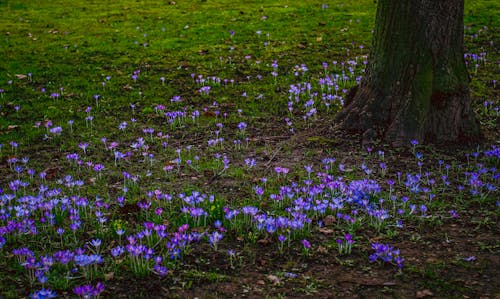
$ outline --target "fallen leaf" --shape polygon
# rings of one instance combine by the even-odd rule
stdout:
[[[323,227],[319,229],[319,233],[320,232],[324,234],[328,234],[326,235],[332,234],[334,233],[333,229],[330,229],[328,228]]]
[[[196,227],[192,228],[192,231],[199,233],[201,233],[205,232],[206,228],[204,227]]]
[[[273,285],[277,285],[281,284],[281,281],[277,276],[273,275],[268,275],[267,278]]]
[[[112,272],[104,274],[104,278],[106,282],[107,281],[110,280],[114,278],[114,272]]]
[[[390,282],[384,282],[383,285],[386,286],[393,286],[397,285],[397,283],[392,281],[388,281]]]
[[[206,111],[202,114],[206,117],[214,117],[216,116],[214,112],[210,111]]]
[[[258,244],[262,244],[266,245],[264,244],[269,244],[270,240],[269,242],[269,239],[265,238],[267,239],[261,239],[257,241]]]
[[[317,252],[322,254],[326,254],[328,253],[328,249],[326,247],[320,246],[317,248]]]
[[[416,298],[423,298],[435,295],[433,294],[434,293],[429,290],[429,289],[425,289],[421,291],[417,291]]]
[[[329,215],[327,216],[323,219],[323,221],[324,225],[329,226],[333,225],[336,221],[336,219],[333,215]]]

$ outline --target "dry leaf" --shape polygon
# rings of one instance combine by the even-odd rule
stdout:
[[[268,275],[267,278],[273,285],[277,285],[281,284],[281,281],[277,276],[273,275]]]
[[[328,249],[326,247],[320,246],[317,248],[317,252],[322,254],[326,254],[328,253]]]
[[[206,117],[214,117],[216,116],[214,112],[210,111],[206,111],[202,114]]]
[[[328,228],[323,227],[319,229],[320,232],[324,234],[332,234],[334,233],[333,229],[330,229]]]
[[[324,225],[329,226],[333,225],[336,221],[336,219],[333,215],[329,215],[327,216],[323,219],[323,221]]]
[[[435,295],[433,293],[433,292],[428,289],[425,289],[421,291],[417,291],[416,298],[423,298]]]
[[[108,281],[114,278],[114,272],[112,272],[104,274],[104,277],[105,281]]]
[[[385,282],[384,281],[383,286],[393,286],[397,285],[397,283],[393,281],[388,281],[390,282]]]
[[[269,242],[269,239],[265,238],[267,239],[261,239],[257,241],[258,244],[262,244],[266,245],[264,244],[269,244],[270,240]]]

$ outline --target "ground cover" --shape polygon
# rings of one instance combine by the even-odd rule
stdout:
[[[471,145],[424,145],[417,140],[400,150],[380,143],[363,149],[358,138],[336,130],[331,120],[342,105],[345,94],[360,79],[367,61],[376,4],[371,1],[264,1],[254,2],[216,1],[122,1],[111,3],[80,1],[7,1],[0,3],[1,64],[0,81],[0,297],[102,297],[106,298],[179,297],[223,298],[234,297],[498,297],[499,130],[498,63],[498,5],[493,1],[466,2],[465,55],[469,68],[474,106],[485,136],[483,143]]]

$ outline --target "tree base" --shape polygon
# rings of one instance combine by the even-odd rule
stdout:
[[[339,128],[352,133],[362,134],[362,145],[373,144],[377,139],[395,146],[409,146],[412,140],[429,143],[452,143],[457,144],[472,143],[481,140],[481,134],[479,124],[470,106],[470,97],[468,91],[464,91],[453,93],[434,93],[429,100],[430,104],[424,113],[415,113],[411,103],[416,100],[409,96],[402,98],[396,95],[384,96],[380,91],[366,86],[354,86],[347,95],[344,108],[338,114],[334,120]]]
[[[336,118],[341,128],[363,134],[364,144],[379,138],[394,145],[405,145],[414,140],[438,143],[443,142],[463,143],[480,138],[479,125],[472,110],[468,85],[469,79],[463,56],[463,20],[464,0],[379,0],[374,35],[369,64],[359,86],[352,89],[348,94],[345,107]]]

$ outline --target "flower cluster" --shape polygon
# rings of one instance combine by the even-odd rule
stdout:
[[[374,262],[378,260],[382,261],[386,263],[395,263],[400,270],[403,266],[404,259],[400,257],[400,251],[394,248],[388,244],[382,244],[377,242],[371,244],[372,249],[376,251],[368,257],[370,262]]]
[[[99,298],[101,293],[104,291],[105,287],[103,283],[99,282],[94,286],[89,284],[78,286],[73,289],[73,292],[78,296],[85,299]]]
[[[351,234],[346,234],[343,239],[338,239],[336,240],[338,251],[341,254],[350,254],[352,250],[352,247],[355,242]]]

